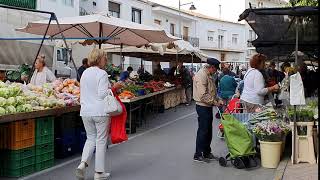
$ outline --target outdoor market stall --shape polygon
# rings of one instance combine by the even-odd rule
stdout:
[[[259,37],[251,43],[256,47],[257,52],[265,54],[271,59],[275,61],[289,61],[293,59],[289,57],[294,54],[295,67],[301,67],[304,60],[312,61],[319,59],[318,24],[318,17],[319,7],[293,7],[291,8],[274,8],[246,9],[240,16],[240,20],[245,19]],[[303,162],[308,162],[312,164],[316,162],[315,158],[313,137],[312,132],[313,122],[318,120],[318,102],[316,97],[306,100],[305,97],[303,84],[300,73],[294,68],[286,68],[286,76],[280,86],[282,99],[284,102],[284,111],[279,111],[283,118],[282,122],[290,123],[292,131],[292,163]],[[299,57],[299,51],[308,56],[307,59]],[[281,139],[273,140],[269,138],[264,141],[279,141]],[[266,158],[262,158],[262,166],[267,160]],[[266,152],[264,148],[261,146],[261,152]],[[275,167],[280,162],[275,162]],[[275,158],[270,153],[270,157]],[[264,126],[258,130],[264,129]],[[257,134],[262,134],[256,131]],[[269,135],[263,134],[267,137]]]
[[[192,63],[192,68],[194,63],[198,63],[205,62],[208,56],[204,54],[198,49],[193,47],[189,42],[182,40],[178,40],[170,43],[151,43],[147,45],[141,46],[135,46],[115,47],[113,46],[105,47],[106,52],[113,54],[117,54],[121,56],[135,57],[143,59],[144,61],[163,62],[177,62],[178,60],[185,63]],[[163,96],[157,96],[162,99],[159,101],[164,104],[164,109],[175,107],[180,104],[186,102],[185,94],[185,90],[181,87],[177,87],[169,92],[164,93]]]
[[[79,101],[80,91],[79,84],[76,80],[70,79],[58,79],[57,81],[39,86],[26,85],[21,83],[0,82],[0,150],[1,154],[0,159],[0,176],[15,177],[19,177],[54,166],[54,158],[64,158],[82,150],[86,137],[79,115],[80,106]],[[1,40],[41,40],[41,44],[36,56],[37,58],[44,40],[47,39],[55,40],[62,39],[65,44],[66,49],[69,49],[66,39],[77,40],[85,39],[89,44],[96,43],[100,46],[104,43],[131,45],[142,45],[154,42],[159,43],[170,42],[176,40],[168,36],[163,30],[122,20],[101,14],[92,15],[67,18],[62,18],[59,22],[54,13],[13,7],[0,5],[0,7],[5,8],[49,14],[51,16],[48,20],[28,23],[26,27],[17,31],[39,35],[43,35],[43,38],[28,38],[24,37],[8,38],[1,38]],[[71,52],[68,50],[71,59],[75,69],[77,69],[73,60]],[[30,74],[33,72],[34,62]]]

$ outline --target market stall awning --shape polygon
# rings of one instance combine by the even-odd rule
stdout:
[[[104,48],[108,53],[117,54],[121,52],[123,56],[125,56],[141,58],[148,61],[160,61],[165,62],[176,61],[178,55],[178,60],[183,62],[190,63],[194,62],[195,63],[206,62],[206,60],[209,57],[198,49],[192,46],[189,42],[182,40],[178,40],[171,43],[153,43],[139,47],[133,46],[127,46],[122,48],[118,47],[108,47]],[[193,62],[192,60],[193,57]]]
[[[66,39],[86,39],[82,44],[112,44],[119,45],[121,44],[133,46],[149,44],[150,43],[163,43],[175,41],[176,39],[169,35],[163,30],[156,27],[139,24],[117,18],[112,17],[105,14],[96,14],[92,15],[82,16],[59,18],[60,29],[57,23],[53,21],[49,26],[48,30],[47,35],[52,38],[62,38],[60,33],[62,32]],[[48,20],[40,20],[42,21],[31,22],[25,27],[21,29],[17,29],[17,31],[34,34],[41,35],[45,34],[48,24]]]
[[[288,56],[295,50],[296,38],[296,18],[299,18],[299,22],[298,27],[299,31],[299,45],[298,49],[313,59],[317,59],[319,57],[318,24],[319,7],[291,7],[287,8],[272,8],[246,9],[240,16],[239,21],[245,19],[255,32],[257,34],[258,38],[252,41],[253,46],[256,47],[257,52],[265,54],[270,58],[274,58],[278,56]]]

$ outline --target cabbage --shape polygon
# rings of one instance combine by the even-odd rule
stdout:
[[[12,85],[8,88],[9,92],[9,97],[14,97],[20,94],[22,90],[21,87]]]
[[[14,97],[11,97],[7,99],[6,104],[6,105],[11,106],[9,105],[15,106],[16,105],[16,101]]]
[[[14,106],[10,105],[11,106],[7,106],[6,109],[6,114],[12,114],[16,113],[16,108]]]
[[[25,112],[24,109],[23,105],[18,105],[16,108],[16,112]]]
[[[33,111],[33,106],[32,108],[31,104],[24,104],[23,106],[24,112],[29,112]]]
[[[4,82],[0,81],[0,88],[2,88],[6,87],[6,84]]]
[[[2,97],[0,97],[0,107],[4,107],[6,104],[6,99]]]
[[[0,116],[3,115],[7,114],[6,113],[6,110],[4,108],[0,107]]]
[[[9,97],[9,92],[8,88],[0,88],[0,97],[7,98]]]
[[[19,105],[25,104],[26,101],[24,97],[22,96],[18,96],[14,99],[16,99],[16,104]]]

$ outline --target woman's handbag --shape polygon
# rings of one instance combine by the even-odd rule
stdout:
[[[117,100],[114,95],[111,89],[108,89],[107,95],[104,99],[105,103],[105,112],[109,114],[111,116],[116,116],[122,113],[122,108],[121,104]]]

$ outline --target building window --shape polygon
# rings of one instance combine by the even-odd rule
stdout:
[[[141,14],[142,14],[141,10],[133,8],[132,9],[132,22],[138,23],[141,24],[142,23],[141,18]]]
[[[253,30],[249,30],[249,39],[247,40],[252,41],[256,39],[256,34]]]
[[[263,2],[258,2],[258,8],[262,8],[263,6]]]
[[[240,35],[236,34],[232,34],[232,45],[237,45],[238,43],[238,36]]]
[[[214,31],[208,31],[207,33],[207,37],[209,42],[213,42],[214,40]]]
[[[74,4],[74,0],[63,0],[63,3],[68,6],[72,6],[73,8]]]
[[[224,43],[225,39],[224,38],[225,30],[218,30],[218,48],[222,49],[223,47],[224,49]]]
[[[218,48],[221,48],[219,49],[224,48],[224,42],[223,44],[224,38],[224,36],[222,35],[218,35]]]
[[[221,53],[221,61],[225,61],[225,53]]]
[[[184,26],[183,29],[183,40],[188,41],[189,32],[189,28]]]
[[[170,26],[170,34],[174,36],[175,34],[175,24],[171,23]]]
[[[117,18],[120,18],[120,4],[109,1],[108,4],[109,11],[109,15]]]
[[[251,4],[251,6],[253,9],[257,7],[257,5],[255,4]]]
[[[154,18],[154,23],[160,25],[161,25],[161,20],[155,19]]]

